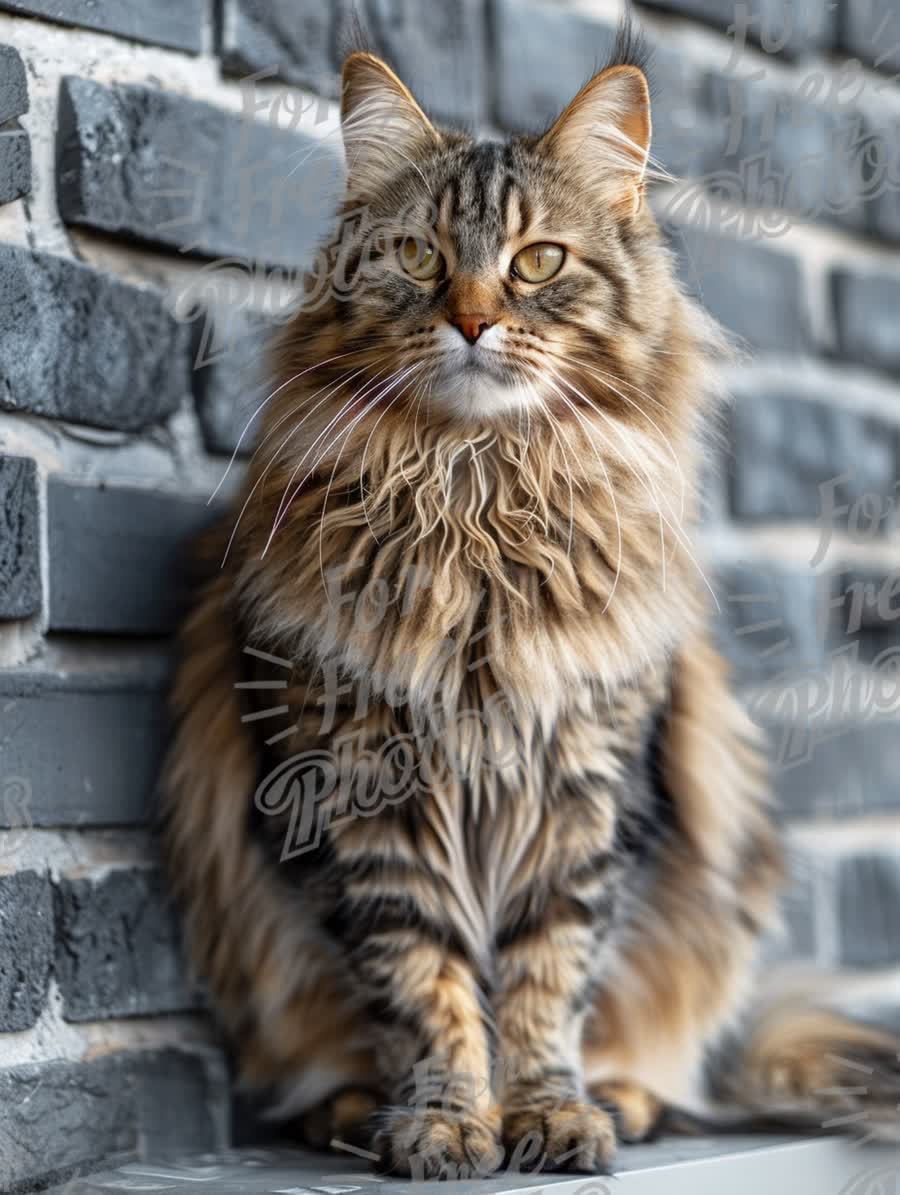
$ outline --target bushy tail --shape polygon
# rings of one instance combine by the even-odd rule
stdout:
[[[719,1053],[710,1071],[710,1086],[715,1104],[746,1113],[770,1127],[779,1125],[825,1132],[844,1132],[870,1140],[900,1142],[900,1035],[853,1019],[838,1010],[814,1005],[807,994],[795,992],[771,1000],[753,1013],[733,1042]]]

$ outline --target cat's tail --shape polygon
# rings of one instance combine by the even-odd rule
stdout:
[[[813,985],[805,983],[760,1003],[710,1060],[707,1079],[714,1112],[698,1119],[720,1128],[781,1127],[828,1132],[842,1132],[870,1140],[900,1142],[900,1035],[852,1018],[836,1009],[817,1004]]]

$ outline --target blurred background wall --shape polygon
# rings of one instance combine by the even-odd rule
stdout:
[[[207,502],[237,449],[239,463],[253,440],[240,434],[261,396],[258,368],[263,330],[287,310],[323,225],[336,178],[338,49],[350,5],[340,0],[0,0],[0,620],[0,1185],[38,1183],[116,1152],[220,1145],[228,1135],[222,1059],[198,989],[181,962],[176,927],[161,886],[148,819],[160,749],[169,640],[183,595],[183,543],[211,517]],[[774,780],[793,858],[786,935],[768,951],[842,973],[848,1000],[900,1026],[900,740],[898,736],[900,347],[900,0],[660,0],[637,8],[656,51],[653,155],[680,180],[656,186],[653,199],[690,287],[746,348],[727,378],[735,403],[716,441],[706,486],[702,541],[718,598],[717,631],[754,718],[770,737]],[[492,133],[543,126],[605,57],[619,10],[616,0],[358,0],[372,39],[437,116]]]

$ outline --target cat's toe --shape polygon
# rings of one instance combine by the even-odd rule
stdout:
[[[382,1114],[373,1139],[373,1148],[379,1155],[382,1168],[391,1173],[409,1175],[415,1179],[462,1179],[488,1175],[495,1172],[503,1162],[503,1150],[499,1140],[498,1125],[492,1117],[468,1113],[455,1113],[434,1109],[419,1111],[403,1109],[391,1109]]]
[[[512,1166],[519,1157],[530,1168],[551,1171],[570,1171],[590,1173],[607,1173],[616,1147],[615,1121],[608,1112],[590,1103],[573,1100],[546,1106],[532,1106],[506,1112],[503,1124],[503,1137]]]

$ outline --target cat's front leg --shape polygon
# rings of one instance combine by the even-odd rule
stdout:
[[[370,897],[358,882],[353,889],[354,916],[345,933],[350,937],[352,965],[368,1005],[382,1082],[393,1103],[377,1112],[372,1144],[386,1170],[419,1178],[464,1178],[495,1173],[501,1164],[500,1121],[490,1081],[490,1057],[483,1013],[483,999],[476,974],[462,951],[454,946],[445,926],[435,923],[435,908],[441,905],[428,872],[405,865],[401,892],[393,899],[388,890],[391,867],[374,870]]]
[[[580,902],[560,898],[549,905],[538,922],[526,922],[505,937],[498,956],[499,990],[496,1002],[499,1040],[498,1092],[503,1110],[502,1134],[509,1164],[530,1168],[606,1173],[616,1146],[615,1124],[609,1113],[592,1102],[585,1089],[581,1059],[581,1037],[591,990],[591,967],[596,954],[595,929]]]

